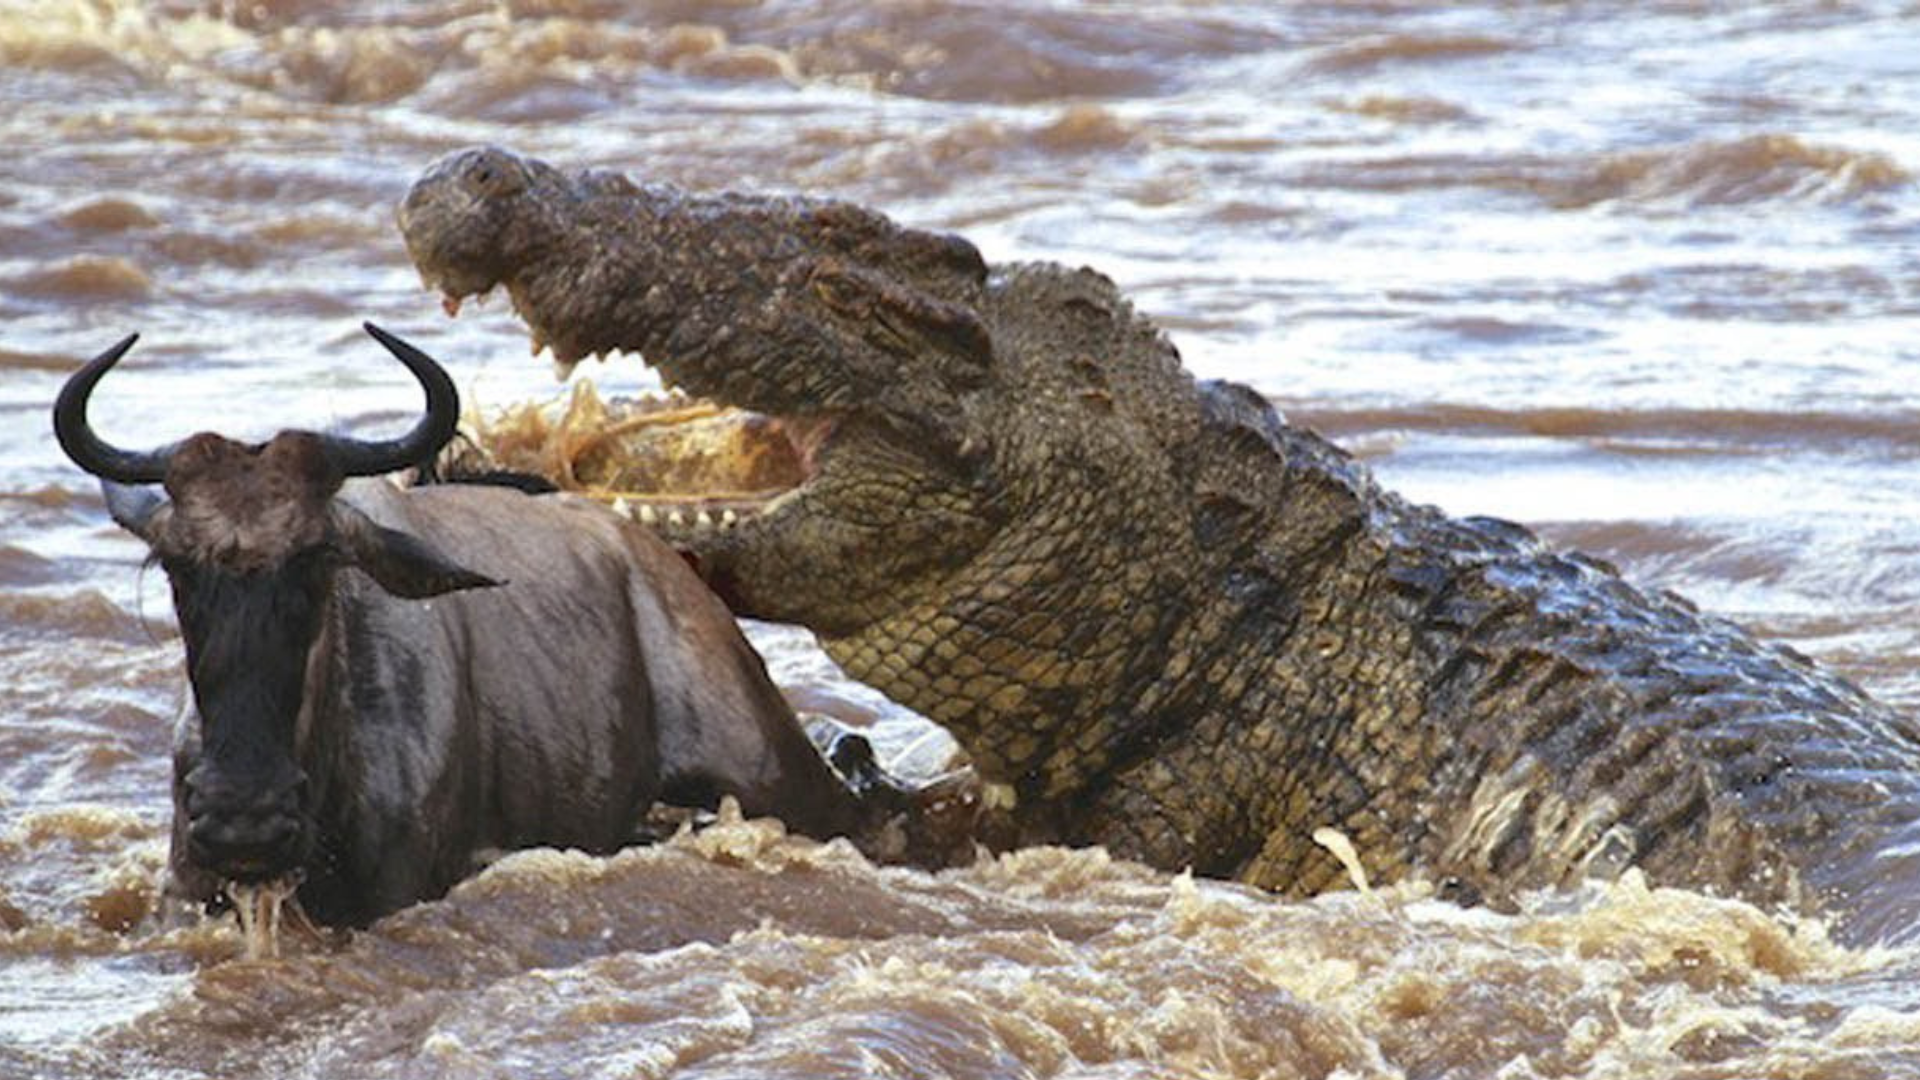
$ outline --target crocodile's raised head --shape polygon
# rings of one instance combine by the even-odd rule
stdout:
[[[1010,269],[993,276],[975,248],[959,238],[908,230],[856,206],[823,201],[692,195],[603,173],[570,174],[491,147],[445,158],[414,186],[399,213],[403,234],[423,277],[455,307],[462,298],[503,286],[534,336],[565,367],[591,354],[639,352],[671,387],[775,417],[793,442],[807,481],[744,507],[736,495],[691,498],[680,529],[657,520],[740,613],[813,627],[850,668],[941,720],[954,721],[965,704],[1012,699],[1094,679],[1081,647],[1160,649],[1134,625],[1137,594],[1184,559],[1167,546],[1186,524],[1148,521],[1146,511],[1172,504],[1137,490],[1149,472],[1166,472],[1171,410],[1192,412],[1192,394],[1172,349],[1096,274]],[[1000,660],[990,668],[966,659],[920,695],[899,686],[923,651],[976,655],[981,647]],[[1026,604],[1020,594],[1037,589],[1098,593],[1102,605]],[[1003,775],[1031,767],[1041,747],[1017,746],[1004,755]],[[1016,664],[1032,682],[1022,689],[999,677],[1009,650],[1032,654]],[[697,527],[697,510],[734,511],[732,528]],[[1026,741],[1057,710],[1043,709],[1031,724],[995,722]],[[1011,296],[1023,318],[989,327]]]
[[[1419,873],[1492,896],[1639,865],[1659,879],[1848,912],[1858,934],[1896,933],[1920,913],[1920,733],[1846,684],[1674,598],[1641,594],[1594,560],[1558,555],[1510,523],[1451,519],[1379,491],[1359,466],[1240,386],[1191,380],[1170,343],[1096,273],[1047,265],[987,266],[973,246],[840,203],[733,195],[697,196],[600,173],[569,174],[489,148],[445,158],[413,187],[400,214],[408,246],[425,279],[454,301],[498,286],[562,364],[607,351],[639,352],[671,385],[776,418],[802,464],[800,487],[734,510],[731,529],[696,514],[667,516],[665,530],[740,613],[808,625],[847,672],[949,727],[986,778],[1014,794],[1012,821],[1021,838],[1102,842],[1131,857],[1306,893],[1345,877],[1312,837],[1320,825],[1346,833],[1376,876]]]
[[[700,198],[602,173],[568,174],[497,149],[479,149],[447,157],[413,187],[399,214],[409,250],[424,276],[456,310],[459,299],[503,285],[534,337],[564,371],[585,356],[627,351],[642,353],[669,386],[776,418],[807,481],[795,490],[715,493],[688,501],[687,529],[675,538],[738,610],[845,635],[879,618],[921,579],[946,573],[990,533],[997,512],[986,477],[986,423],[970,402],[992,360],[992,342],[965,301],[979,295],[987,272],[977,252],[964,242],[911,233],[851,206],[800,201]],[[702,509],[732,527],[693,530]]]

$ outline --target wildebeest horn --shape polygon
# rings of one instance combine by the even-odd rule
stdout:
[[[326,439],[329,456],[344,476],[372,476],[427,462],[455,434],[460,410],[457,390],[451,378],[436,361],[408,343],[368,321],[362,327],[401,361],[420,382],[427,396],[426,414],[407,434],[391,440],[371,441],[335,436]]]
[[[104,479],[124,484],[153,484],[163,480],[171,448],[142,452],[127,451],[110,445],[93,432],[87,420],[88,401],[95,385],[125,354],[138,339],[138,334],[131,334],[89,362],[67,380],[56,400],[53,419],[57,440],[67,456],[88,473]]]

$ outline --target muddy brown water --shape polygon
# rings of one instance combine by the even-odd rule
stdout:
[[[156,901],[168,809],[166,748],[182,680],[164,584],[53,445],[45,413],[65,370],[133,329],[145,338],[100,396],[94,418],[117,441],[155,444],[204,427],[255,438],[289,425],[385,434],[406,423],[418,392],[356,329],[372,317],[441,356],[482,406],[555,392],[502,303],[446,320],[405,263],[390,208],[424,164],[452,148],[491,140],[570,165],[612,166],[696,187],[801,190],[867,201],[914,225],[964,230],[992,258],[1095,264],[1168,326],[1196,371],[1244,380],[1373,462],[1387,484],[1455,512],[1510,516],[1799,647],[1902,706],[1920,705],[1920,203],[1920,8],[1910,3],[1603,4],[854,2],[4,0],[0,5],[0,774],[0,1077],[1802,1077],[1920,1076],[1920,952],[1834,947],[1818,924],[1639,882],[1534,898],[1515,915],[1452,907],[1413,883],[1290,902],[1071,850],[1029,850],[940,875],[872,867],[844,847],[784,838],[775,822],[739,822],[609,859],[530,851],[337,947],[298,946],[282,961],[239,961],[237,932]],[[907,768],[938,767],[940,734],[840,676],[793,630],[752,628],[794,698],[868,725]],[[580,371],[616,394],[653,382],[628,362]]]

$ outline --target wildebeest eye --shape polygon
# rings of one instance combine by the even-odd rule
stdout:
[[[349,563],[351,556],[336,540],[331,539],[300,552],[289,561],[289,566],[297,566],[301,573],[329,573]]]

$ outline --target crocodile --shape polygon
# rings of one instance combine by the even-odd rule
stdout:
[[[1171,340],[1097,271],[1041,262],[992,265],[963,237],[904,227],[868,207],[802,196],[692,192],[603,170],[566,171],[494,146],[444,156],[412,185],[396,215],[411,260],[448,308],[497,288],[564,372],[584,357],[637,353],[668,387],[765,417],[793,446],[794,484],[774,490],[657,497],[640,508],[738,615],[807,626],[845,672],[947,728],[990,788],[1003,842],[1093,845],[1154,865],[1308,896],[1349,879],[1328,828],[1344,836],[1374,880],[1425,880],[1441,895],[1506,908],[1542,891],[1621,876],[1745,899],[1775,912],[1817,916],[1846,941],[1896,940],[1911,933],[1920,904],[1920,726],[1843,679],[1671,593],[1635,587],[1606,561],[1553,547],[1510,521],[1447,515],[1384,490],[1346,451],[1286,419],[1250,387],[1190,375]]]

